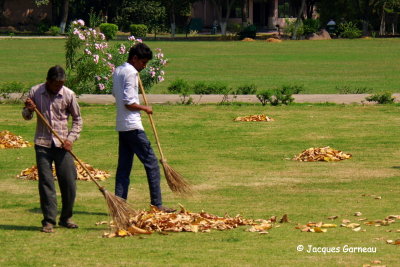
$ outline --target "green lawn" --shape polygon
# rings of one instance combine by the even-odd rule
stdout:
[[[178,233],[140,237],[105,239],[100,237],[107,227],[94,225],[97,221],[107,220],[107,208],[102,195],[92,182],[78,182],[78,192],[74,219],[81,227],[76,230],[56,229],[56,233],[50,235],[39,232],[41,216],[38,200],[37,182],[18,180],[14,178],[19,172],[35,163],[33,148],[0,150],[0,242],[2,250],[0,266],[133,266],[137,265],[158,266],[359,266],[381,259],[382,265],[397,266],[400,247],[386,244],[387,239],[400,239],[399,233],[387,231],[400,229],[399,221],[387,227],[361,226],[366,232],[356,232],[341,227],[330,229],[325,233],[303,233],[293,227],[298,223],[329,221],[327,217],[335,215],[340,217],[332,222],[340,225],[343,218],[358,222],[354,212],[363,212],[362,217],[372,220],[383,219],[390,214],[399,214],[400,158],[400,139],[398,132],[400,105],[379,106],[295,104],[290,106],[266,107],[259,105],[228,106],[206,105],[187,106],[173,105],[156,105],[154,117],[165,154],[170,164],[194,184],[195,194],[189,198],[181,198],[170,193],[164,178],[162,184],[164,201],[167,206],[177,207],[179,202],[189,210],[197,212],[202,210],[219,215],[228,213],[232,216],[240,214],[247,218],[257,219],[288,214],[290,222],[270,230],[268,235],[246,232],[244,227],[233,230],[207,233]],[[117,157],[117,135],[114,129],[114,106],[83,106],[84,129],[73,150],[81,159],[97,168],[110,171],[113,177],[103,183],[109,191],[113,191]],[[0,130],[7,129],[32,142],[35,126],[35,121],[26,122],[21,118],[19,105],[0,105]],[[323,162],[310,163],[287,160],[308,147],[329,146],[354,155],[352,159],[340,162]],[[136,209],[147,209],[149,199],[146,179],[141,163],[136,159],[128,202]],[[309,253],[296,251],[298,245],[321,247],[376,247],[377,253]],[[273,117],[276,122],[264,123],[241,123],[232,121],[235,117],[263,113]],[[154,140],[146,117],[145,127],[150,138]],[[371,195],[382,196],[379,201]]]
[[[175,79],[182,78],[190,82],[201,81],[218,81],[223,82],[234,88],[240,85],[256,84],[259,90],[277,87],[284,85],[304,85],[304,93],[338,93],[337,88],[347,87],[353,90],[366,87],[375,92],[389,91],[394,92],[400,92],[400,82],[398,78],[400,67],[399,39],[360,39],[356,40],[300,41],[288,41],[281,43],[226,41],[214,41],[210,42],[194,41],[147,41],[152,48],[161,47],[170,63],[166,69],[166,81],[154,87],[152,93],[166,93],[168,85]],[[56,64],[65,65],[64,52],[64,40],[34,40],[0,39],[0,82],[21,81],[31,85],[43,80],[49,66]]]

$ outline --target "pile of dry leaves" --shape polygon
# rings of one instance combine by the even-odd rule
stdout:
[[[251,115],[242,117],[238,117],[233,120],[236,121],[242,121],[246,122],[255,121],[266,121],[268,122],[273,121],[275,120],[267,116],[262,114],[263,115]]]
[[[22,170],[20,174],[16,176],[18,177],[17,178],[28,180],[38,180],[38,171],[37,166],[31,166],[33,167]],[[106,171],[99,170],[86,163],[82,162],[85,166],[90,172],[95,179],[101,181],[105,180],[110,177],[109,173]],[[77,180],[81,180],[88,181],[90,180],[90,178],[86,171],[81,167],[77,161],[75,161],[75,163],[77,170]],[[53,175],[56,180],[56,175],[54,165],[53,166]]]
[[[13,148],[21,148],[33,146],[27,141],[24,141],[22,137],[21,136],[17,136],[14,134],[6,130],[2,130],[4,131],[0,131],[0,149]]]
[[[309,148],[293,158],[293,160],[310,162],[319,161],[338,161],[348,159],[352,157],[352,155],[351,154],[347,154],[341,151],[333,149],[328,146],[327,147],[317,148]]]
[[[276,218],[275,216],[267,220],[256,220],[246,219],[238,215],[234,217],[226,216],[222,217],[207,213],[203,211],[199,213],[189,212],[182,205],[180,212],[174,213],[166,213],[159,210],[155,207],[151,207],[150,211],[140,211],[133,215],[130,220],[131,224],[127,229],[118,229],[114,232],[108,233],[104,233],[103,237],[111,238],[112,237],[122,237],[140,234],[150,234],[154,232],[164,233],[167,232],[210,232],[212,229],[217,230],[227,230],[236,228],[240,226],[247,225],[252,226],[246,231],[253,232],[258,232],[261,234],[268,234],[267,230],[272,228],[276,222]],[[286,214],[279,222],[288,222]],[[107,222],[100,222],[95,225],[103,224],[107,224]]]

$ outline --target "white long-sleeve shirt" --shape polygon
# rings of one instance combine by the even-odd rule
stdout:
[[[130,63],[126,62],[120,66],[115,69],[113,76],[113,86],[112,93],[115,98],[116,102],[117,113],[116,118],[116,131],[127,131],[139,129],[144,130],[141,119],[140,111],[133,111],[128,109],[125,105],[140,104],[138,92],[138,77],[139,73],[137,71]]]

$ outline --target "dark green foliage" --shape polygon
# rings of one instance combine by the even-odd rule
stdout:
[[[366,100],[370,102],[376,101],[378,104],[390,104],[394,103],[395,98],[394,98],[390,92],[385,92],[383,93],[379,93],[366,97]]]
[[[193,86],[193,92],[196,94],[202,95],[215,94],[225,94],[229,92],[230,88],[225,84],[221,82],[213,82],[209,83],[201,82],[196,82]]]
[[[257,29],[255,25],[250,25],[246,27],[241,31],[239,33],[239,38],[242,39],[246,38],[250,38],[254,39],[256,37]]]
[[[170,93],[175,94],[179,94],[181,99],[181,104],[186,104],[188,105],[193,103],[193,99],[190,96],[190,86],[187,81],[186,81],[182,79],[178,79],[174,80],[168,88],[167,88]]]
[[[59,27],[57,26],[51,26],[49,30],[50,35],[55,36],[56,36],[60,35],[60,31],[61,31]]]
[[[340,37],[343,38],[347,38],[351,39],[358,38],[361,36],[362,32],[357,26],[356,23],[354,23],[350,21],[351,22],[344,22],[339,24],[338,27],[338,32]]]
[[[129,26],[132,24],[145,24],[150,32],[157,32],[165,27],[167,15],[166,12],[165,7],[156,1],[146,0],[140,1],[125,1],[120,9],[119,13],[120,15],[116,17],[115,21],[118,25],[122,31],[129,31]]]
[[[104,34],[107,40],[111,40],[115,38],[116,34],[118,31],[118,26],[116,24],[108,23],[101,23],[99,27],[101,32]]]
[[[304,33],[305,35],[315,33],[320,29],[320,21],[317,19],[307,19],[303,21],[303,25]]]
[[[148,27],[146,25],[142,24],[131,24],[130,27],[130,31],[131,35],[135,36],[136,38],[139,37],[146,37],[147,31],[148,33]]]
[[[36,31],[38,34],[42,34],[46,33],[49,29],[50,26],[49,25],[47,21],[41,21],[36,27]]]
[[[5,99],[10,99],[10,94],[13,93],[22,93],[23,95],[29,90],[27,86],[20,82],[14,81],[10,82],[7,82],[0,84],[0,98]]]
[[[287,105],[293,102],[295,100],[292,96],[293,94],[297,94],[301,92],[304,88],[301,86],[293,86],[285,85],[278,89],[271,89],[265,90],[256,95],[258,96],[257,97],[263,106],[265,106],[268,102],[272,105],[275,106],[283,104],[283,105]]]
[[[346,85],[342,86],[336,86],[336,90],[341,94],[362,94],[369,93],[373,91],[373,89],[366,87],[359,87],[351,88],[350,86]]]
[[[254,84],[248,84],[250,85],[245,85],[239,86],[237,90],[234,93],[238,95],[251,95],[256,94],[257,90],[257,86]]]
[[[187,81],[186,81],[182,79],[176,79],[169,85],[167,89],[170,93],[174,94],[178,94],[189,93],[190,89],[190,86]]]
[[[98,27],[102,22],[103,21],[104,21],[100,10],[98,13],[94,12],[94,8],[92,6],[89,13],[89,27],[94,28]]]

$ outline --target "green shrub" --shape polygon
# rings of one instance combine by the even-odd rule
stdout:
[[[235,94],[240,95],[251,95],[256,94],[257,90],[257,86],[255,84],[251,84],[249,85],[245,85],[239,86],[235,93]]]
[[[0,84],[0,97],[3,99],[10,99],[10,94],[13,93],[22,93],[22,97],[28,90],[28,89],[23,83],[15,81],[11,81],[13,82],[7,82]]]
[[[373,91],[373,89],[366,87],[357,87],[353,88],[347,85],[342,85],[344,86],[336,86],[336,90],[341,94],[362,94],[369,93]]]
[[[36,32],[39,34],[45,34],[49,29],[49,24],[45,21],[41,21],[37,24],[36,28]]]
[[[111,40],[114,39],[118,31],[118,26],[116,24],[108,23],[101,23],[99,27],[101,32],[104,34],[107,40]]]
[[[142,24],[132,24],[131,23],[130,28],[131,35],[135,36],[136,38],[139,37],[146,37],[148,31],[148,27],[146,25]]]
[[[203,95],[216,94],[225,94],[230,90],[228,86],[226,84],[219,82],[206,83],[204,82],[196,82],[193,86],[192,90],[193,90],[195,94]]]
[[[191,104],[193,103],[193,99],[190,96],[190,86],[187,81],[186,81],[182,79],[176,79],[167,88],[169,92],[175,94],[179,94],[181,101],[182,104]]]
[[[60,27],[56,26],[51,26],[49,30],[50,35],[55,36],[61,35],[60,34],[61,30]]]
[[[187,81],[186,81],[182,79],[177,79],[173,81],[172,82],[168,87],[167,89],[170,93],[175,94],[189,93],[190,89],[190,86]]]
[[[356,23],[354,23],[350,21],[351,22],[348,22],[340,23],[338,26],[339,37],[343,38],[347,38],[351,39],[358,38],[362,35],[362,31],[357,27]]]
[[[293,36],[295,32],[297,20],[292,20],[286,19],[285,18],[286,26],[284,29],[284,33],[289,35]],[[296,35],[297,38],[300,38],[303,34],[304,36],[304,26],[302,21],[300,19],[300,24],[297,28]]]
[[[257,29],[255,25],[250,25],[246,27],[241,31],[239,33],[239,38],[242,39],[246,38],[250,38],[254,39],[256,37]]]
[[[379,104],[390,104],[394,103],[395,98],[394,98],[390,92],[385,92],[383,93],[379,93],[366,97],[366,100],[370,102],[374,101],[378,103]]]
[[[268,102],[272,105],[275,106],[282,104],[287,105],[293,102],[295,100],[292,96],[293,94],[297,94],[301,92],[304,88],[301,86],[295,86],[285,85],[278,89],[271,89],[265,90],[256,95],[259,100],[264,107]]]
[[[227,31],[230,32],[234,34],[238,34],[242,29],[242,25],[238,23],[228,23],[227,27]]]
[[[320,21],[317,19],[307,19],[303,21],[303,25],[304,33],[305,35],[315,33],[320,29]]]

